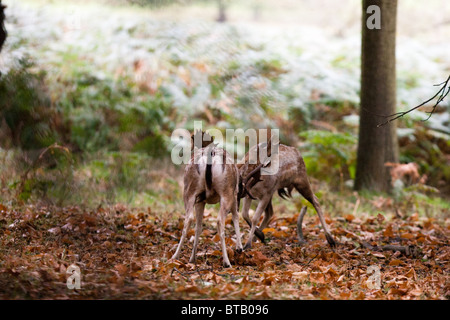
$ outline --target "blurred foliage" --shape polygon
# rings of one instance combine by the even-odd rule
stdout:
[[[349,179],[354,179],[356,167],[356,151],[357,137],[349,133],[335,133],[327,131],[315,130],[310,130],[300,133],[300,137],[306,140],[301,147],[302,153],[308,173],[317,178],[327,182],[332,186],[337,187],[342,185],[342,183]]]
[[[74,160],[69,150],[56,144],[43,149],[31,165],[27,165],[25,172],[9,187],[16,191],[17,200],[26,202],[31,199],[35,201],[43,201],[55,203],[61,205],[70,198],[75,189],[74,180]]]
[[[170,106],[165,102],[163,97],[158,95],[153,98],[141,99],[134,93],[126,81],[115,81],[111,79],[101,79],[89,74],[81,74],[65,80],[66,84],[70,86],[71,90],[67,92],[60,92],[61,96],[56,95],[60,107],[64,112],[66,120],[70,122],[71,134],[70,140],[78,150],[89,152],[101,149],[116,150],[130,150],[134,148],[141,151],[146,152],[153,156],[163,156],[165,149],[165,142],[160,135],[169,133],[170,124],[165,125],[167,114],[170,110]]]
[[[0,147],[18,147],[25,150],[41,148],[52,144],[57,138],[57,133],[54,126],[57,115],[57,113],[46,93],[46,87],[44,83],[45,73],[34,74],[29,71],[33,66],[29,60],[22,59],[18,61],[17,68],[11,70],[7,74],[0,77],[0,118],[2,121],[0,124]]]
[[[93,7],[80,8],[79,25],[67,19],[69,13],[58,7],[49,5],[41,10],[26,10],[14,4],[10,21],[10,37],[2,53],[0,88],[0,147],[8,150],[37,151],[27,154],[20,169],[25,171],[42,149],[56,142],[71,149],[72,163],[74,192],[68,196],[87,195],[101,202],[124,201],[157,201],[153,186],[147,185],[145,172],[153,169],[151,164],[160,161],[168,163],[171,148],[170,135],[175,128],[182,127],[192,131],[194,120],[202,120],[205,128],[217,128],[223,132],[228,128],[280,128],[281,142],[300,147],[309,175],[340,190],[354,177],[355,169],[359,98],[359,53],[353,49],[360,39],[320,38],[324,35],[283,31],[283,35],[249,27],[240,29],[232,25],[219,25],[203,22],[177,22],[153,19],[136,13],[135,19],[103,5],[101,12]],[[439,110],[428,122],[422,123],[412,116],[398,121],[401,162],[417,162],[422,173],[429,175],[427,184],[449,194],[450,177],[448,162],[448,110]],[[62,160],[54,159],[40,165],[25,187],[24,199],[31,199],[33,189],[38,194],[52,195],[60,183],[50,176],[52,172],[63,172],[69,165]],[[412,72],[400,67],[399,92],[400,109],[421,100],[425,93],[419,90],[432,83],[423,70]],[[417,66],[432,62],[438,65],[431,50],[417,54]],[[162,185],[174,194],[178,187],[177,182],[166,176]],[[84,183],[104,192],[99,196],[85,190]],[[241,153],[246,148],[235,146]],[[148,4],[164,2],[148,0]],[[17,172],[15,182],[21,179]]]
[[[431,186],[437,187],[445,195],[450,195],[450,188],[449,184],[450,180],[450,167],[449,163],[450,145],[450,140],[443,134],[427,130],[423,127],[417,127],[409,137],[400,138],[400,149],[401,153],[400,157],[400,161],[404,163],[413,162],[417,163],[420,167],[420,172],[427,174],[427,179],[426,183]],[[440,117],[439,113],[432,116]]]

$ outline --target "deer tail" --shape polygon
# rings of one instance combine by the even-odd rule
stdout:
[[[214,152],[215,151],[211,149],[209,150],[208,150],[206,167],[205,172],[205,177],[207,190],[210,190],[212,187],[212,157]]]
[[[278,189],[278,193],[281,198],[286,200],[288,198],[292,198],[292,190],[294,189],[290,186],[286,188],[282,188]]]

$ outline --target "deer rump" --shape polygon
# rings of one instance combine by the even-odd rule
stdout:
[[[242,246],[239,228],[239,216],[237,210],[237,203],[238,183],[240,182],[238,169],[233,163],[230,155],[225,150],[211,146],[204,148],[195,151],[193,156],[185,169],[184,182],[184,199],[186,215],[185,222],[179,244],[171,259],[177,259],[180,255],[181,249],[186,239],[188,230],[191,224],[194,220],[194,210],[196,223],[194,243],[190,260],[191,263],[195,263],[198,243],[202,228],[202,222],[205,205],[206,203],[211,204],[220,203],[220,208],[217,225],[223,257],[223,264],[225,268],[231,266],[228,256],[225,240],[225,219],[227,214],[231,212],[236,234],[236,250],[242,251]]]
[[[196,195],[195,203],[205,202],[209,204],[214,204],[220,201],[219,193],[224,189],[223,186],[235,185],[238,190],[238,179],[235,178],[239,175],[234,165],[230,165],[231,158],[226,151],[220,148],[208,148],[208,147],[200,150],[195,162],[195,167],[200,179],[204,184],[201,192]],[[228,170],[236,171],[229,174]]]

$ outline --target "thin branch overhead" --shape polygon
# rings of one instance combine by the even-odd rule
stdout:
[[[450,90],[450,74],[446,81],[435,85],[441,87],[439,91],[431,98],[423,102],[419,105],[413,108],[403,112],[399,112],[389,115],[377,115],[383,117],[387,119],[386,121],[377,125],[378,128],[385,125],[404,116],[421,107],[432,101],[437,97],[436,103],[435,103],[431,111],[427,111],[428,117],[421,121],[425,121],[429,120],[432,115],[435,111],[437,107],[445,98],[449,94]]]

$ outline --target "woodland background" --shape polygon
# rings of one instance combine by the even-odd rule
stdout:
[[[415,183],[403,172],[395,182],[392,193],[354,192],[359,105],[361,37],[361,3],[357,1],[225,1],[226,22],[220,24],[216,1],[61,1],[25,0],[4,2],[8,37],[0,56],[0,299],[80,298],[217,299],[449,299],[450,158],[449,101],[444,101],[429,120],[424,122],[428,105],[396,121],[401,163],[417,163],[420,183]],[[232,269],[222,269],[215,222],[218,206],[207,206],[204,230],[200,241],[198,266],[187,263],[190,251],[187,246],[180,261],[167,262],[179,239],[183,223],[184,209],[182,198],[183,168],[170,163],[171,133],[177,127],[192,130],[194,120],[203,120],[205,128],[280,128],[281,142],[300,148],[314,189],[327,216],[327,222],[341,246],[334,250],[328,248],[312,208],[303,223],[307,246],[297,245],[295,225],[300,208],[308,204],[297,194],[291,202],[274,198],[275,219],[267,230],[267,244],[256,243],[251,251],[238,254],[231,250],[234,239],[230,222],[226,225]],[[397,42],[397,111],[407,110],[436,94],[435,85],[445,80],[450,72],[450,5],[437,0],[421,1],[399,0]],[[75,262],[82,272],[82,289],[66,289],[67,268]],[[368,266],[379,265],[383,281],[380,289],[367,288]],[[382,246],[388,244],[409,247],[409,252],[370,250],[365,244]],[[238,159],[244,155],[246,146],[236,146]],[[242,222],[245,239],[249,230]]]

